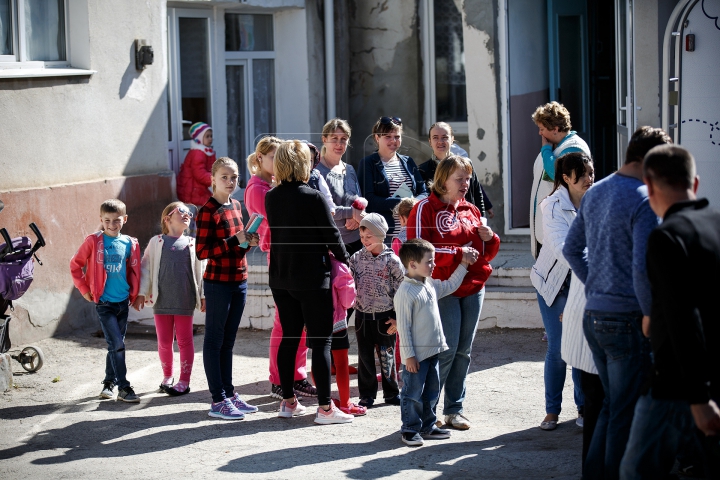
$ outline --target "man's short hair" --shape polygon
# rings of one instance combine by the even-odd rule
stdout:
[[[643,164],[643,176],[653,182],[653,184],[658,184],[682,191],[692,189],[696,173],[695,161],[691,153],[682,147],[674,145],[661,145],[653,148],[646,154]]]
[[[126,215],[126,205],[121,201],[117,199],[110,199],[103,202],[100,207],[100,214],[101,216],[106,213],[115,213],[119,214],[123,216]]]
[[[641,126],[635,131],[630,139],[627,147],[625,164],[637,162],[641,163],[649,150],[658,145],[671,144],[672,140],[668,134],[660,128],[655,128],[648,126]]]
[[[435,250],[434,246],[426,240],[419,238],[415,238],[407,241],[400,247],[399,254],[400,259],[405,268],[409,269],[410,261],[421,262],[426,253],[433,253]]]

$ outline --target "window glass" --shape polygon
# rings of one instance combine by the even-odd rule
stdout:
[[[253,82],[254,114],[254,136],[275,132],[274,79],[274,60],[270,59],[265,59],[259,60],[257,59],[252,61],[253,69]]]
[[[456,5],[454,0],[434,0],[435,67],[436,77],[436,99],[437,121],[467,122],[466,82],[465,77],[465,62],[462,25],[462,16]]]
[[[240,161],[247,156],[245,141],[245,115],[246,111],[245,106],[245,74],[243,65],[226,65],[226,72],[227,94],[227,118],[228,140],[228,156],[234,159],[238,159],[237,163],[240,171],[239,187],[245,187],[245,176],[246,162]]]
[[[64,8],[64,0],[23,0],[25,23],[25,52],[28,61],[66,61],[66,42]]]
[[[13,47],[12,10],[11,7],[10,0],[0,0],[0,55],[10,55],[14,54]]]
[[[225,15],[225,47],[226,51],[271,51],[274,49],[273,40],[273,19],[272,15],[254,15],[227,13]]]
[[[211,121],[209,77],[208,38],[208,21],[204,18],[179,18],[180,83],[183,130],[183,140],[190,140],[189,127],[196,122],[203,122],[212,125]]]

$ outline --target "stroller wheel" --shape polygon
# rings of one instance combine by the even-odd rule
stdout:
[[[18,361],[25,370],[29,372],[35,372],[43,366],[44,360],[44,355],[39,346],[28,346],[23,349],[17,359]]]

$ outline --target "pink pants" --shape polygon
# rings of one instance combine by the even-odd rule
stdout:
[[[269,350],[269,383],[276,385],[280,385],[280,379],[278,371],[277,356],[280,344],[283,336],[283,332],[277,308],[275,309],[275,317],[270,339]],[[307,378],[306,366],[307,362],[307,355],[308,349],[306,345],[306,332],[303,330],[295,361],[295,371],[294,380],[299,381]],[[268,266],[270,262],[269,252],[267,256]]]
[[[193,316],[169,315],[159,315],[154,315],[158,345],[158,351],[164,376],[169,377],[173,376],[173,357],[174,355],[173,344],[174,337],[176,336],[180,355],[180,380],[189,384],[194,358],[193,327]]]

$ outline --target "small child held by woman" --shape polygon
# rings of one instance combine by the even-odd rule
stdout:
[[[400,248],[407,240],[407,224],[410,213],[415,204],[418,203],[419,199],[414,197],[405,197],[393,209],[393,215],[396,215],[399,219],[400,225],[400,229],[393,239],[391,246],[395,254],[399,255]]]
[[[160,223],[162,234],[152,237],[144,253],[141,264],[141,272],[140,293],[133,303],[133,307],[137,310],[142,309],[146,303],[153,306],[158,346],[158,352],[164,376],[159,388],[166,393],[174,396],[190,393],[189,383],[194,359],[193,328],[193,312],[197,308],[205,312],[205,302],[202,281],[206,261],[196,260],[195,239],[182,233],[189,227],[193,214],[183,202],[173,202],[163,209]],[[180,354],[180,374],[179,381],[173,385],[173,338],[176,337]]]

